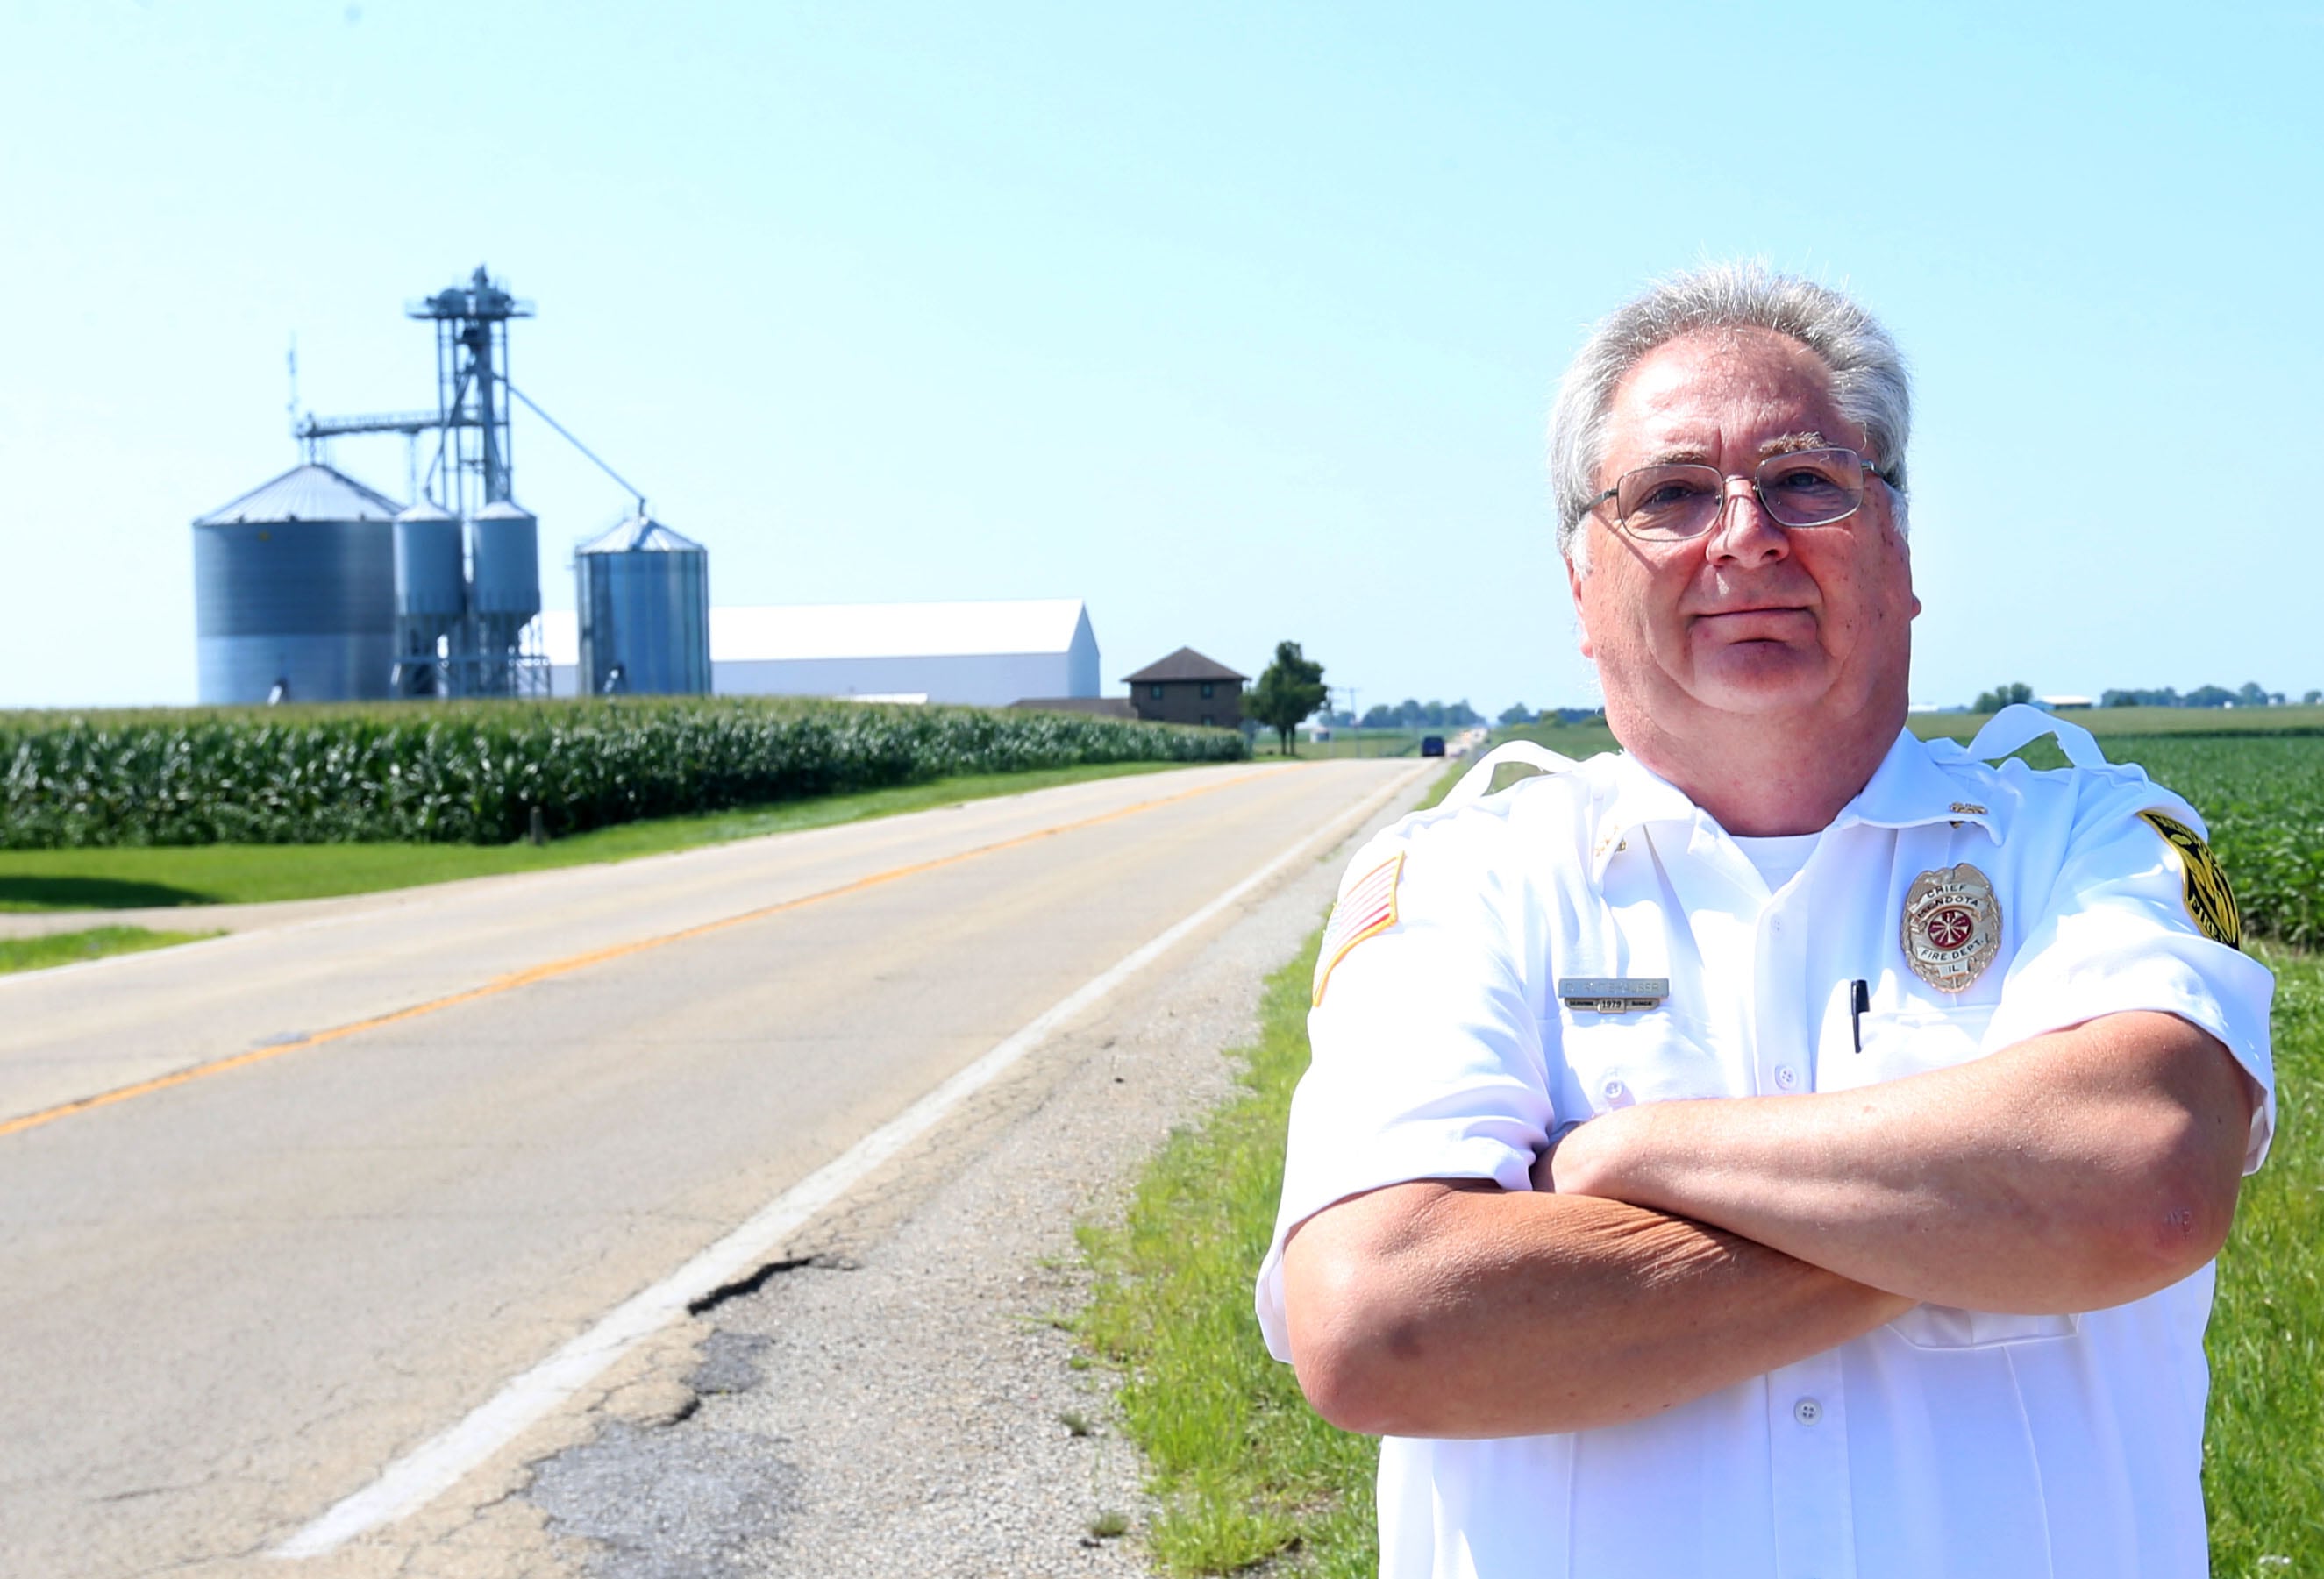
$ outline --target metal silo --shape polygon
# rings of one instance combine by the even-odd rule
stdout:
[[[395,656],[396,614],[393,527],[401,506],[327,465],[300,465],[194,522],[198,692],[204,704],[261,702],[276,698],[300,702],[386,697]]]
[[[701,546],[641,513],[578,548],[576,556],[580,682],[594,694],[706,693],[712,689],[708,629],[707,554]]]
[[[482,509],[473,519],[473,606],[478,613],[522,616],[528,621],[541,609],[536,517],[512,500],[503,500]]]
[[[424,500],[398,515],[393,524],[396,626],[392,691],[399,696],[446,695],[451,693],[449,662],[458,647],[466,607],[466,584],[461,525],[456,518]]]
[[[504,499],[485,506],[472,518],[471,609],[473,612],[477,666],[475,690],[480,694],[506,695],[518,692],[522,633],[540,611],[537,519],[512,500]]]

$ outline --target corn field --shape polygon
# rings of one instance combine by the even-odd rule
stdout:
[[[498,844],[524,836],[536,806],[554,836],[642,819],[708,812],[951,776],[1117,761],[1221,761],[1246,755],[1240,734],[1073,714],[765,699],[595,699],[537,704],[398,705],[53,717],[20,714],[0,717],[0,849],[399,840]]]
[[[2324,737],[2246,734],[2214,736],[2108,736],[2101,742],[2111,760],[2140,763],[2152,777],[2182,795],[2200,812],[2208,824],[2212,846],[2232,885],[2248,932],[2304,948],[2324,943]]]

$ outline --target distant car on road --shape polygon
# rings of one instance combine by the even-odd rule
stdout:
[[[1420,755],[1425,757],[1441,757],[1446,755],[1445,739],[1438,735],[1429,735],[1423,738],[1420,744]]]

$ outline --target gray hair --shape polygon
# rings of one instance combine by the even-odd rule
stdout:
[[[1831,371],[1832,397],[1841,414],[1860,428],[1898,498],[1897,521],[1904,521],[1905,451],[1910,431],[1910,384],[1900,353],[1887,333],[1866,310],[1839,292],[1756,262],[1721,262],[1668,276],[1600,323],[1578,353],[1560,385],[1550,429],[1550,469],[1558,516],[1557,546],[1580,569],[1586,569],[1586,539],[1580,537],[1581,521],[1601,490],[1597,480],[1604,457],[1607,417],[1617,384],[1646,354],[1671,341],[1693,334],[1759,328],[1787,335],[1815,353]]]

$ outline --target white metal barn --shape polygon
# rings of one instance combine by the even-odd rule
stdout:
[[[709,611],[712,685],[715,694],[800,695],[1001,706],[1026,698],[1097,697],[1101,688],[1099,651],[1084,601],[1076,599],[890,604],[715,607]],[[543,643],[550,661],[553,694],[576,693],[578,636],[573,613],[549,610],[542,615]]]

